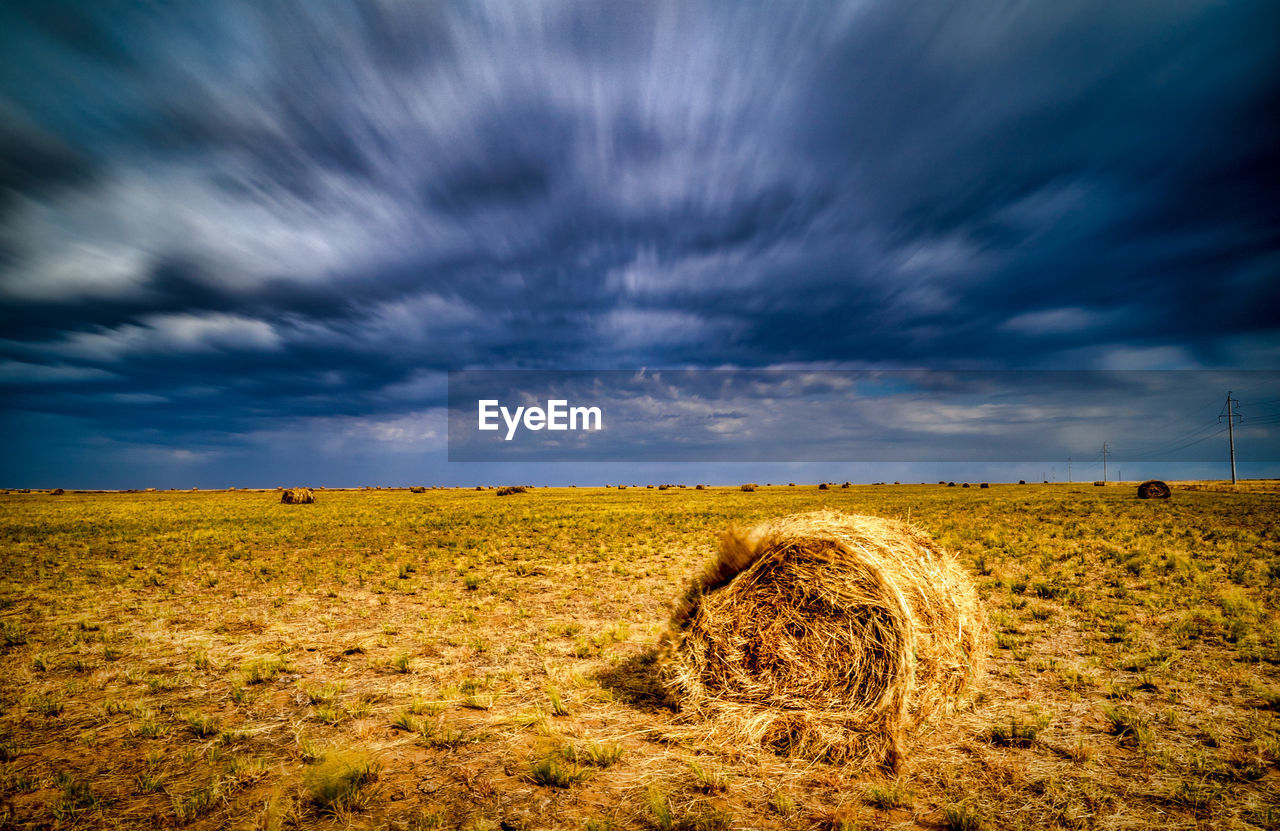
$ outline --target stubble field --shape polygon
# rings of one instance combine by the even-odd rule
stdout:
[[[499,497],[492,491],[317,491],[315,505],[281,505],[275,492],[0,495],[0,827],[125,828],[815,829],[822,828],[1280,828],[1280,495],[1273,486],[1221,491],[1177,487],[1170,501],[1137,500],[1132,486],[1009,485],[964,489],[927,485],[839,487],[556,489]],[[910,520],[958,556],[979,588],[992,629],[987,674],[974,697],[914,735],[897,773],[843,767],[699,740],[696,725],[663,704],[649,657],[678,595],[709,558],[724,527],[821,507]]]

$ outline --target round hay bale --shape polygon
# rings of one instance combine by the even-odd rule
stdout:
[[[829,489],[829,487],[828,483],[824,482],[818,485],[818,489],[821,490],[825,490]]]
[[[989,483],[985,482],[981,482],[979,486],[980,489],[987,489],[990,487]]]
[[[744,492],[753,492],[757,489],[758,485],[754,483],[745,483],[740,486],[740,490]]]
[[[1018,483],[1020,485],[1025,485],[1026,483],[1027,482],[1023,479],[1020,479]]]
[[[1092,484],[1097,487],[1105,487],[1106,483],[1107,482],[1101,481],[1096,481]]]
[[[54,496],[60,496],[65,494],[65,490],[59,487],[52,490],[49,493]]]
[[[968,488],[970,487],[970,483],[966,482],[965,482],[960,486],[963,488]]]
[[[409,489],[411,493],[419,494],[427,492],[427,488],[423,486],[413,486]]]
[[[695,490],[703,490],[705,489],[705,485],[703,484],[698,484],[695,486]]]
[[[502,496],[526,493],[528,489],[524,486],[504,486],[497,488],[496,493],[497,496]]]
[[[1137,496],[1142,499],[1167,499],[1171,497],[1171,490],[1168,484],[1159,480],[1149,480],[1141,483],[1138,487]]]
[[[661,664],[663,685],[682,710],[709,720],[697,729],[726,740],[759,745],[787,755],[897,767],[907,733],[929,715],[949,706],[978,679],[985,654],[986,623],[974,587],[954,558],[917,528],[900,521],[824,511],[791,516],[763,524],[745,533],[731,531],[723,536],[720,557],[695,581],[677,607],[664,640]]]
[[[290,488],[283,491],[280,502],[283,504],[313,504],[315,500],[313,492],[310,488],[300,487],[302,488]]]
[[[954,482],[948,482],[947,485],[947,487],[954,487],[956,486]]]

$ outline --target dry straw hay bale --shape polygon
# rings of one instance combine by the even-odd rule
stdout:
[[[740,486],[740,490],[744,492],[753,492],[757,489],[758,485],[755,483],[745,483]]]
[[[315,502],[313,491],[309,488],[291,488],[283,491],[280,502],[283,504],[311,504]]]
[[[504,486],[497,488],[495,492],[497,496],[502,496],[525,493],[527,492],[527,487],[518,485],[516,486]]]
[[[1141,483],[1138,487],[1137,496],[1142,499],[1167,499],[1171,497],[1171,490],[1168,484],[1159,480],[1149,480]]]
[[[64,489],[59,487],[52,490],[49,493],[54,496],[60,496],[65,494]]]
[[[661,679],[669,695],[689,717],[691,730],[725,742],[762,746],[786,755],[862,765],[881,764],[895,769],[903,756],[906,735],[929,716],[952,707],[980,676],[986,649],[986,622],[973,585],[955,559],[919,529],[896,520],[823,511],[776,519],[744,532],[732,530],[723,536],[720,555],[692,585],[677,607],[660,651]]]

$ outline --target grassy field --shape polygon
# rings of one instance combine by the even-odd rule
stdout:
[[[493,491],[318,491],[315,505],[280,505],[275,492],[0,495],[0,827],[513,829],[932,828],[1280,828],[1280,493],[1180,489],[1167,501],[1138,501],[1131,486],[1007,485],[966,489],[931,485],[834,488],[545,489],[498,498]],[[647,657],[684,585],[714,553],[718,533],[728,525],[824,507],[911,520],[959,556],[979,587],[992,627],[989,670],[976,698],[913,736],[906,765],[895,775],[790,759],[706,742],[656,696]]]

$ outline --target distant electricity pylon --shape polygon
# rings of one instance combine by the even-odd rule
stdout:
[[[1102,450],[1103,474],[1104,472],[1103,480],[1105,483],[1108,479],[1107,474],[1107,463],[1109,451],[1108,443],[1103,441]]]
[[[1234,411],[1239,407],[1239,401],[1232,398],[1232,392],[1228,391],[1224,408],[1218,419],[1220,424],[1223,417],[1227,418],[1231,475],[1231,481],[1234,486],[1237,482],[1236,465],[1235,455],[1233,427],[1235,420],[1242,417]]]

